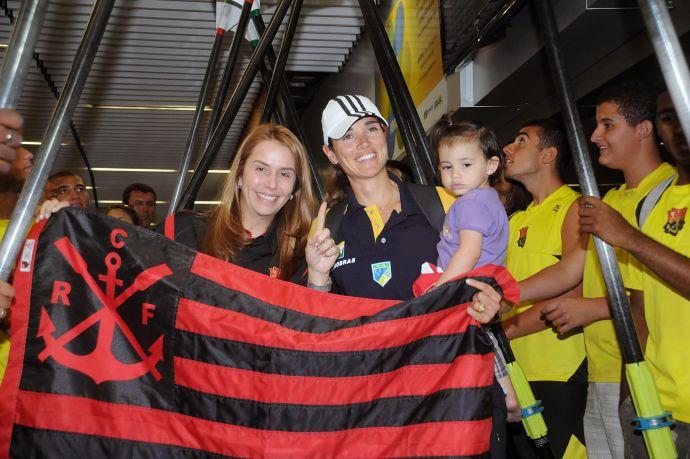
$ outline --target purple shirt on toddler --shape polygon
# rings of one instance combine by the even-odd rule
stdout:
[[[504,266],[509,236],[509,227],[507,215],[497,192],[491,187],[474,189],[461,196],[454,202],[446,216],[438,245],[438,266],[445,270],[460,246],[460,230],[475,230],[483,235],[481,253],[475,267],[491,264]]]

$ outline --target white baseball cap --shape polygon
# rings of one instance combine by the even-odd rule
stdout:
[[[330,100],[323,111],[321,120],[323,136],[325,145],[329,144],[329,138],[334,139],[339,139],[343,137],[347,131],[355,122],[364,117],[373,116],[377,118],[387,127],[388,123],[383,117],[374,103],[366,97],[361,95],[340,95],[335,98]]]

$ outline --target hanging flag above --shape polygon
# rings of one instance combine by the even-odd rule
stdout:
[[[239,20],[242,8],[242,1],[237,0],[216,1],[216,26],[225,30],[235,31]],[[258,41],[260,37],[254,25],[250,22],[247,27],[245,38],[254,45]],[[253,0],[251,12],[252,15],[260,14],[260,0]]]
[[[106,457],[168,457],[213,454],[241,457],[289,457],[472,456],[488,453],[492,410],[493,348],[486,334],[465,312],[475,290],[458,281],[444,286],[425,296],[401,303],[331,295],[264,276],[193,251],[155,233],[100,215],[67,208],[31,230],[15,273],[16,301],[12,309],[12,346],[7,372],[0,391],[0,455],[71,457],[87,452]],[[496,281],[502,273],[489,269],[472,275],[506,291],[515,291],[515,281]]]

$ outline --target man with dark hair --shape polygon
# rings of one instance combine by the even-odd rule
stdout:
[[[655,125],[662,144],[677,164],[684,164],[690,161],[690,156],[688,143],[681,126],[674,106],[668,91],[664,91],[657,97],[656,116],[656,121]]]
[[[686,211],[690,204],[690,150],[676,118],[673,106],[667,94],[659,96],[656,116],[658,132],[677,166],[677,175],[659,182],[640,200],[639,211],[632,220],[600,200],[591,197],[583,198],[580,208],[581,224],[583,231],[596,235],[625,253],[629,253],[628,285],[634,288],[631,292],[631,306],[646,359],[655,382],[663,410],[669,410],[677,422],[672,434],[680,457],[689,458],[690,444],[690,371],[685,350],[690,346],[690,335],[687,330],[690,323],[690,233],[685,222]],[[625,458],[646,458],[647,454],[641,435],[634,434],[629,423],[635,415],[629,395],[621,403],[620,420],[625,436]]]
[[[559,158],[563,159],[563,135],[556,124],[548,120],[533,120],[522,127],[511,144],[503,148],[506,158],[506,177],[523,184],[534,199],[525,210],[514,213],[509,220],[510,232],[506,262],[507,269],[520,281],[524,280],[578,254],[583,259],[587,239],[579,234],[576,200],[580,196],[562,181],[558,171]],[[549,326],[541,313],[552,297],[535,295],[530,298],[522,295],[515,315],[504,318],[503,325],[517,359],[524,371],[537,399],[541,399],[554,455],[560,457],[583,450],[584,438],[582,421],[586,402],[587,387],[584,339],[578,331],[563,336]],[[533,455],[525,435],[514,436],[514,442],[527,458]]]
[[[125,188],[122,195],[122,203],[131,206],[135,211],[139,219],[139,226],[146,228],[150,228],[155,219],[156,195],[155,191],[151,186],[141,183],[134,183]]]
[[[551,321],[560,332],[566,333],[577,327],[583,327],[589,375],[587,406],[584,421],[585,436],[588,454],[594,457],[623,458],[623,435],[618,417],[622,358],[610,315],[607,293],[593,240],[590,240],[584,260],[567,259],[561,265],[561,270],[552,272],[551,277],[531,278],[532,286],[526,287],[527,293],[535,287],[554,295],[566,290],[574,283],[582,280],[583,291],[581,298],[561,298],[544,308],[545,318]],[[599,96],[596,111],[597,127],[590,138],[600,150],[599,161],[603,166],[622,171],[626,183],[607,193],[603,200],[623,215],[630,224],[637,227],[636,211],[640,202],[655,186],[674,174],[674,169],[662,160],[654,138],[654,96],[639,83],[622,83],[606,89]],[[632,281],[631,264],[626,252],[618,249],[616,253],[626,289],[635,290],[642,288]]]
[[[570,154],[564,139],[564,134],[560,125],[551,119],[534,119],[524,126],[530,126],[540,128],[540,141],[539,148],[543,149],[549,147],[553,147],[557,149],[558,153],[556,160],[556,166],[558,173],[562,176],[571,159]]]
[[[84,181],[81,176],[71,171],[60,171],[53,174],[48,178],[44,193],[45,200],[56,199],[61,202],[67,202],[70,207],[84,208],[85,209],[89,207],[89,194]]]
[[[597,109],[607,103],[616,105],[616,110],[621,117],[623,117],[630,126],[636,126],[646,120],[654,120],[655,116],[655,96],[644,83],[637,81],[628,81],[612,85],[606,88],[598,95],[596,103]]]

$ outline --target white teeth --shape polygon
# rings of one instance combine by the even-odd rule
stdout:
[[[267,195],[261,193],[257,193],[257,194],[261,199],[269,201],[275,201],[277,198],[277,196],[273,196]]]
[[[359,163],[360,162],[371,159],[375,157],[375,155],[376,154],[372,153],[360,157],[356,159]]]

